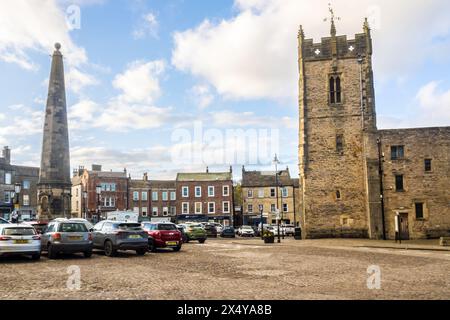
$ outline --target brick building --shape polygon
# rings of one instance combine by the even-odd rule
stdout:
[[[11,151],[8,147],[4,147],[2,151],[2,157],[0,157],[0,217],[9,220],[18,196],[15,193],[15,184],[20,184],[21,188],[19,195],[19,206],[18,211],[22,220],[30,220],[36,218],[37,212],[37,185],[39,178],[39,168],[16,165],[11,164]]]
[[[139,216],[146,220],[150,214],[150,192],[151,194],[150,188],[150,184],[148,180],[148,175],[144,173],[143,179],[139,180],[130,179],[129,184],[129,207],[128,209],[133,211],[139,213]]]
[[[233,192],[232,169],[228,172],[211,173],[208,169],[203,173],[179,173],[176,180],[177,196],[177,222],[190,221],[212,221],[220,223],[224,225],[233,225]]]
[[[331,36],[324,38],[318,43],[306,38],[301,27],[298,36],[299,71],[300,75],[299,88],[299,165],[303,234],[308,238],[331,237],[367,237],[375,239],[393,238],[394,216],[398,214],[402,217],[402,235],[406,238],[423,238],[450,235],[450,148],[450,128],[436,128],[385,130],[377,130],[374,82],[372,64],[372,42],[371,33],[367,20],[364,24],[363,33],[356,34],[354,39],[336,35],[335,19],[331,19]]]
[[[171,219],[169,220],[173,222],[176,222],[177,209],[178,199],[177,195],[176,182],[175,180],[170,181],[150,180],[151,196],[151,211],[152,221],[157,221],[162,219],[165,220]]]
[[[280,222],[287,224],[297,224],[300,220],[298,206],[298,179],[292,179],[290,175],[289,168],[285,170],[280,170],[277,177],[275,171],[246,171],[243,166],[242,173],[242,179],[243,221],[243,225],[258,225],[261,220],[261,209],[263,212],[263,222],[270,224],[277,224],[277,209],[279,209],[280,215]]]

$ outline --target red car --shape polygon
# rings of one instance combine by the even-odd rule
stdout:
[[[148,233],[149,237],[149,251],[156,252],[158,248],[171,248],[177,252],[181,250],[182,244],[182,234],[177,228],[175,224],[168,222],[144,222],[142,225],[143,229]]]

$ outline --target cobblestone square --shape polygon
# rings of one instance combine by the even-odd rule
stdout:
[[[56,260],[49,260],[44,255],[38,263],[24,258],[0,258],[0,267],[2,275],[0,289],[0,299],[145,299],[154,300],[177,299],[257,299],[278,300],[301,299],[450,299],[450,251],[429,250],[405,249],[372,246],[380,243],[367,240],[318,240],[296,241],[291,238],[283,240],[281,244],[264,245],[260,239],[209,240],[204,244],[190,243],[183,246],[181,252],[161,251],[140,257],[131,252],[122,253],[116,258],[109,258],[98,252],[88,259],[75,255],[62,257]],[[379,266],[381,273],[381,288],[372,290],[367,287],[368,266]],[[67,284],[70,274],[69,266],[79,266],[81,273],[80,290],[69,290]]]

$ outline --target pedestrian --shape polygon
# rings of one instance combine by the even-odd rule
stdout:
[[[11,221],[13,224],[17,224],[19,219],[19,215],[18,215],[17,211],[13,211],[12,215],[11,216]]]

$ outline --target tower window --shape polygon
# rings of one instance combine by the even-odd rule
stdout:
[[[342,191],[338,190],[336,192],[336,199],[339,199],[337,200],[341,199],[341,192]]]
[[[404,179],[403,175],[396,175],[395,177],[395,181],[396,191],[404,191]]]
[[[391,146],[391,160],[397,160],[404,159],[404,146]]]
[[[336,151],[341,154],[343,153],[344,149],[344,138],[342,134],[338,134],[337,136],[336,134]]]
[[[425,165],[425,171],[428,172],[432,171],[432,159],[425,159],[424,163]]]
[[[424,218],[424,204],[422,203],[415,203],[416,220],[417,219],[419,220]]]
[[[329,87],[330,103],[333,104],[340,104],[342,101],[341,84],[341,80],[339,76],[331,76],[329,80]]]

